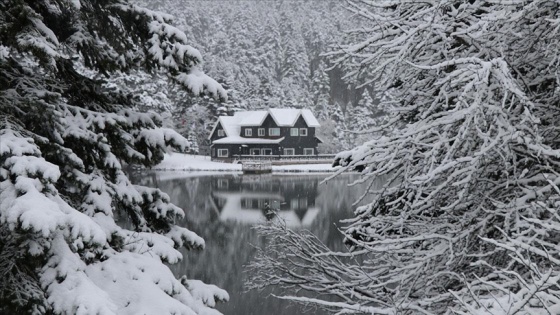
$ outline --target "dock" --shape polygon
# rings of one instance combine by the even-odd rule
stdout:
[[[244,174],[260,174],[271,173],[272,171],[272,165],[271,161],[262,160],[260,161],[243,161],[242,164],[242,170]]]

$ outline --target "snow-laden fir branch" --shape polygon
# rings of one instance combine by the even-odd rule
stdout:
[[[27,314],[220,314],[214,309],[216,302],[229,299],[225,291],[192,279],[176,279],[165,263],[176,263],[183,258],[178,248],[204,249],[205,241],[186,227],[176,226],[176,219],[184,217],[184,211],[171,203],[168,195],[157,189],[132,184],[124,170],[127,165],[151,166],[161,161],[168,145],[182,151],[190,147],[190,142],[171,129],[162,128],[162,119],[156,114],[135,112],[135,102],[115,89],[104,88],[101,82],[83,74],[83,67],[108,75],[117,70],[164,68],[176,76],[182,74],[190,78],[186,88],[197,93],[209,92],[218,98],[226,98],[223,88],[196,68],[202,61],[200,53],[188,45],[186,36],[168,23],[171,17],[117,1],[4,1],[0,6],[0,145],[0,313]]]

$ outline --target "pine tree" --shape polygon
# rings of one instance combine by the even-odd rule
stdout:
[[[107,77],[118,71],[162,69],[168,71],[171,78],[195,94],[206,92],[221,98],[227,97],[221,86],[201,71],[202,60],[199,52],[187,44],[185,35],[170,24],[171,17],[117,0],[91,1],[5,0],[0,5],[0,204],[0,313],[19,314],[218,314],[213,308],[216,301],[229,299],[227,293],[213,286],[185,278],[177,280],[164,263],[177,263],[182,257],[177,248],[201,249],[205,242],[189,229],[175,225],[176,218],[184,215],[183,210],[171,204],[168,196],[159,190],[132,184],[123,170],[124,165],[153,165],[161,161],[168,145],[183,150],[189,148],[189,142],[171,129],[162,128],[161,117],[154,113],[138,113],[133,109],[141,106],[142,99],[132,98],[115,88],[104,87],[102,82],[79,71],[84,66]]]
[[[313,109],[314,113],[319,120],[324,120],[328,118],[329,112],[328,114],[330,99],[330,83],[328,75],[325,68],[325,63],[321,62],[318,67],[314,74],[312,86],[312,96],[314,107]]]
[[[194,123],[192,123],[189,131],[187,140],[189,141],[190,145],[190,150],[189,150],[191,154],[197,154],[199,153],[199,149],[198,142],[196,134],[196,127]]]
[[[325,131],[331,133],[330,137],[332,137],[335,146],[343,150],[347,150],[349,147],[348,137],[347,130],[346,119],[338,102],[329,106],[329,119],[334,123],[334,129],[327,128]]]
[[[372,114],[373,100],[366,88],[364,90],[361,98],[358,102],[357,106],[353,106],[350,114],[352,123],[351,123],[353,130],[358,131],[365,131],[370,129],[372,120],[373,112]]]
[[[219,82],[226,86],[234,108],[257,109],[267,107],[311,107],[315,97],[312,85],[318,65],[323,61],[321,55],[332,44],[339,41],[342,35],[340,31],[341,25],[352,24],[353,20],[346,18],[347,13],[338,7],[339,1],[332,0],[318,1],[303,1],[292,3],[277,1],[272,2],[167,0],[159,1],[136,0],[148,6],[180,14],[179,24],[188,32],[188,38],[203,39],[194,46],[203,51],[208,61],[205,71]],[[348,91],[345,85],[332,94],[338,97],[342,93],[339,102],[346,104]],[[236,97],[234,93],[243,96],[242,100]],[[339,81],[333,81],[332,85],[338,85]]]

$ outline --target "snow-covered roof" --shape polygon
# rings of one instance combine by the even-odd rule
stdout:
[[[234,116],[220,116],[218,120],[215,124],[208,138],[209,140],[220,123],[226,134],[226,137],[212,142],[215,143],[260,143],[265,144],[278,143],[280,139],[273,139],[245,138],[240,136],[241,126],[261,126],[268,115],[271,116],[278,126],[285,127],[294,125],[300,116],[305,120],[306,124],[310,127],[320,127],[319,123],[313,114],[309,109],[285,109],[271,108],[267,110],[251,111],[240,111],[235,113]]]
[[[293,126],[296,122],[299,117],[302,116],[309,127],[319,127],[320,125],[315,117],[311,111],[307,109],[284,109],[272,108],[268,110],[268,111],[279,127],[280,126]]]
[[[224,138],[213,141],[214,144],[275,144],[280,143],[283,139],[284,141],[284,137],[276,139],[272,139],[250,138],[246,138],[238,136],[229,136]]]
[[[268,111],[243,111],[241,112],[236,112],[234,116],[238,116],[241,118],[240,123],[241,126],[260,126],[264,121],[268,114]]]
[[[223,129],[228,137],[233,136],[239,135],[241,130],[237,117],[233,116],[223,116],[219,118],[219,119]]]
[[[320,125],[318,121],[312,112],[308,109],[302,109],[301,112],[301,114],[309,127],[319,127]]]
[[[214,125],[214,126],[208,137],[209,141],[212,135],[215,131],[218,125],[221,125],[225,132],[227,137],[234,136],[239,136],[241,129],[241,127],[238,121],[240,117],[234,116],[220,116]]]

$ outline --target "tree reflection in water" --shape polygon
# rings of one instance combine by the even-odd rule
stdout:
[[[172,202],[183,209],[186,215],[183,224],[206,240],[206,248],[201,252],[189,252],[182,250],[184,261],[170,267],[177,276],[183,275],[217,285],[230,293],[230,302],[218,306],[219,311],[229,315],[294,314],[324,314],[319,310],[305,310],[299,305],[292,305],[269,296],[270,292],[244,291],[243,284],[245,280],[244,267],[253,258],[255,251],[253,245],[258,246],[264,244],[264,240],[259,238],[251,225],[267,221],[267,206],[278,211],[269,217],[277,215],[285,220],[289,227],[308,229],[329,247],[336,250],[343,250],[342,237],[337,228],[341,219],[350,218],[355,207],[351,205],[365,191],[364,187],[347,187],[356,177],[352,175],[342,175],[325,183],[319,184],[327,177],[319,175],[282,176],[264,175],[257,176],[231,175],[209,176],[192,176],[188,173],[180,175],[162,172],[147,174],[137,177],[136,181],[148,186],[157,187],[169,194]]]

